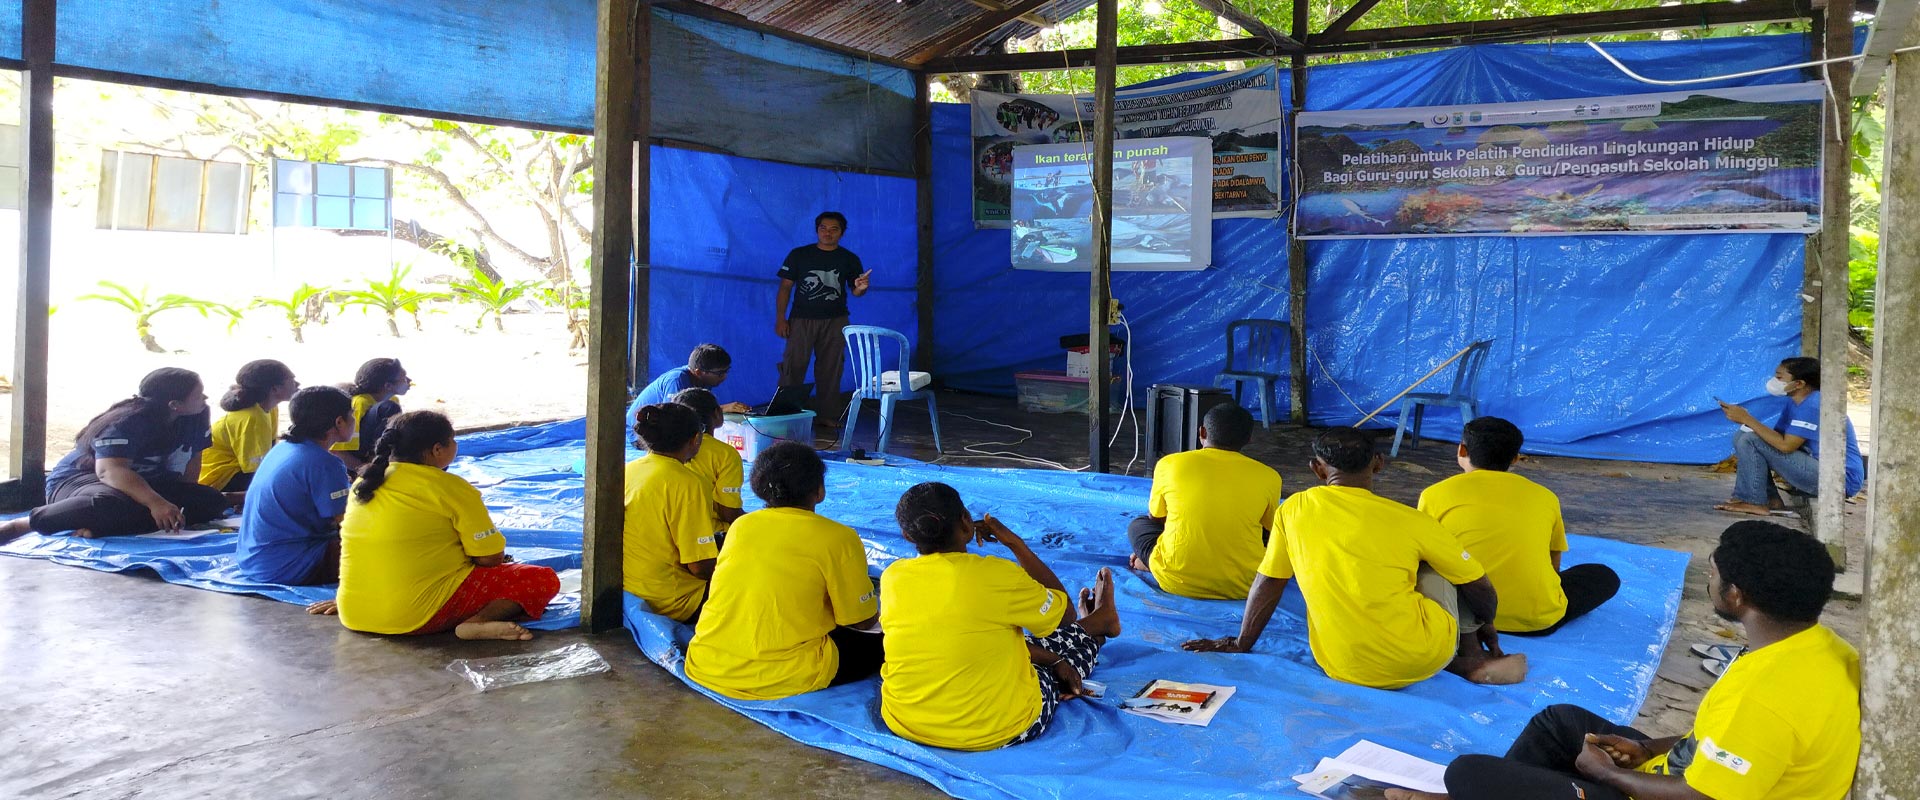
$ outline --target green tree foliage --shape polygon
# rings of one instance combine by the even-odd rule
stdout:
[[[194,310],[206,318],[211,310],[224,307],[220,304],[179,294],[164,294],[157,297],[150,297],[149,287],[143,286],[136,291],[115,282],[103,280],[97,283],[106,293],[86,294],[75,299],[109,303],[124,309],[132,316],[137,336],[147,351],[157,353],[169,352],[159,345],[153,334],[152,327],[153,319],[160,314],[180,310]]]

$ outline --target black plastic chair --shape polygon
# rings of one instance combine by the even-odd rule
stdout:
[[[1243,319],[1230,322],[1227,332],[1225,369],[1216,376],[1213,386],[1224,388],[1231,382],[1236,404],[1240,402],[1243,385],[1251,381],[1259,393],[1262,427],[1270,427],[1275,401],[1274,388],[1288,372],[1287,356],[1291,338],[1289,324],[1283,321],[1260,319]]]

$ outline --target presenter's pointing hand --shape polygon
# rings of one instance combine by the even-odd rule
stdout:
[[[859,275],[855,280],[853,284],[853,288],[856,293],[865,293],[869,289],[872,270],[867,270]]]

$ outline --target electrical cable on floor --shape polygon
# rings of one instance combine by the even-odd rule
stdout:
[[[976,445],[966,445],[961,448],[975,457],[983,457],[1037,464],[1064,471],[1077,472],[1088,470],[1087,466],[1071,468],[1057,462],[1041,458],[1023,455],[1013,451],[990,451],[977,449],[982,446],[993,446],[1014,447],[1031,440],[1036,435],[1033,431],[1016,426],[992,421],[951,411],[941,411],[942,414],[1011,430],[1024,434],[1024,438],[1010,442],[983,442]]]

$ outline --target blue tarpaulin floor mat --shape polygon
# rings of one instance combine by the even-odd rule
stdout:
[[[1546,639],[1502,638],[1506,650],[1528,654],[1531,675],[1516,687],[1481,687],[1445,673],[1395,692],[1333,682],[1311,661],[1298,591],[1290,589],[1254,654],[1185,654],[1178,645],[1189,638],[1230,635],[1237,630],[1242,602],[1194,600],[1163,594],[1147,578],[1125,569],[1125,524],[1145,509],[1148,479],[1048,471],[947,467],[894,459],[886,467],[830,462],[823,514],[856,528],[865,541],[872,574],[914,551],[898,534],[891,515],[899,494],[915,483],[937,479],[955,486],[974,514],[992,513],[1026,538],[1071,588],[1089,584],[1098,568],[1112,566],[1125,634],[1107,643],[1094,677],[1109,686],[1105,699],[1067,703],[1047,734],[1034,742],[980,754],[924,748],[891,735],[878,718],[877,679],[779,701],[745,702],[709,696],[793,739],[913,774],[956,796],[968,798],[1106,797],[1127,794],[1174,797],[1301,796],[1290,779],[1363,738],[1442,763],[1461,753],[1502,752],[1533,712],[1555,703],[1580,704],[1618,722],[1630,723],[1646,697],[1678,611],[1687,554],[1576,535],[1566,563],[1601,562],[1619,571],[1624,585],[1617,598]],[[578,565],[584,485],[571,466],[581,455],[584,424],[575,421],[466,436],[453,471],[479,486],[495,519],[523,559],[562,568]],[[231,533],[191,541],[158,543],[131,537],[100,541],[30,536],[0,548],[0,552],[104,569],[153,568],[169,581],[302,603],[327,596],[328,588],[250,585],[233,572]],[[1118,700],[1156,678],[1236,686],[1237,692],[1207,729],[1164,724],[1119,712]],[[629,597],[626,622],[646,656],[684,679],[681,664],[690,629],[654,615]],[[541,627],[577,618],[577,609],[551,608]]]
[[[509,540],[508,552],[518,561],[565,571],[580,569],[583,489],[579,476],[566,468],[567,459],[580,450],[584,424],[575,421],[477,434],[461,438],[462,456],[449,470],[478,485],[495,522]],[[149,570],[168,583],[221,592],[256,595],[287,603],[304,604],[335,597],[335,585],[303,586],[257,583],[241,575],[234,561],[237,533],[210,532],[192,539],[127,536],[87,539],[65,535],[28,534],[0,547],[0,555],[42,559],[56,563],[111,572]],[[559,631],[579,626],[579,592],[572,591],[556,596],[540,620],[527,623],[528,628]],[[571,445],[564,452],[555,445]]]

